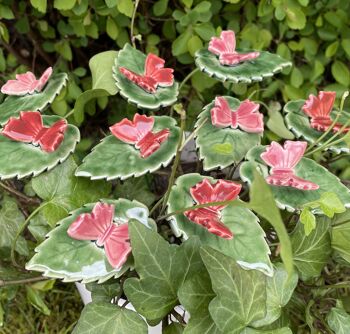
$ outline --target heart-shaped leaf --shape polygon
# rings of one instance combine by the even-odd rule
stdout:
[[[276,186],[270,186],[277,204],[282,210],[286,209],[290,211],[301,210],[303,205],[320,199],[321,195],[326,192],[331,192],[335,193],[346,207],[350,207],[350,194],[349,189],[340,182],[339,178],[334,175],[325,168],[309,158],[302,158],[295,168],[295,173],[297,176],[309,181],[313,182],[320,186],[318,190],[300,190],[292,187]],[[265,178],[268,174],[268,169],[260,157],[261,153],[265,152],[265,146],[258,146],[249,151],[246,157],[249,160],[241,165],[240,172],[241,178],[250,184],[254,178],[254,171],[258,170]]]
[[[249,83],[261,81],[266,78],[272,77],[275,74],[282,71],[283,69],[292,65],[292,63],[275,54],[272,54],[266,51],[261,51],[259,57],[239,64],[234,66],[229,66],[221,65],[217,56],[204,48],[198,51],[195,55],[195,61],[197,66],[202,71],[211,77],[213,77],[221,81],[230,81],[236,83]]]
[[[101,141],[83,161],[76,171],[76,176],[90,177],[92,179],[100,179],[105,178],[109,180],[117,178],[125,179],[132,176],[140,176],[148,172],[152,172],[158,169],[162,166],[167,166],[175,155],[180,135],[180,130],[176,125],[176,121],[172,118],[165,116],[154,116],[155,122],[152,131],[157,132],[166,128],[170,129],[170,134],[166,141],[162,143],[159,149],[146,158],[142,158],[139,150],[134,147],[134,145],[125,143],[118,139],[113,135],[108,136]]]
[[[69,124],[68,125],[64,135],[64,139],[58,148],[53,152],[48,153],[41,149],[40,146],[35,146],[31,144],[15,141],[0,134],[0,155],[7,158],[0,159],[0,179],[6,179],[15,177],[20,178],[32,175],[36,176],[46,170],[50,170],[60,163],[67,159],[70,154],[74,152],[76,144],[80,139],[80,134],[78,128],[73,125]],[[50,126],[62,118],[54,116],[42,116],[44,126]]]
[[[100,282],[105,281],[112,277],[118,277],[124,273],[130,266],[132,262],[130,258],[127,261],[120,269],[116,269],[111,266],[108,261],[103,248],[98,247],[95,242],[91,241],[72,239],[67,233],[68,228],[78,216],[83,213],[90,213],[95,204],[88,204],[83,207],[72,212],[70,216],[60,221],[57,227],[48,234],[48,238],[36,248],[36,253],[26,266],[27,270],[34,270],[43,272],[45,276],[56,278],[61,278],[65,281],[77,281],[90,282],[98,280]],[[130,201],[123,198],[118,200],[103,200],[103,202],[115,205],[115,219],[125,221],[136,220],[148,227],[152,227],[154,224],[152,220],[148,218],[148,209],[142,204],[136,201]]]
[[[198,117],[196,125],[199,128],[197,134],[196,141],[196,145],[199,150],[199,155],[203,162],[204,170],[211,170],[215,168],[224,168],[234,163],[237,163],[243,159],[246,154],[251,148],[260,144],[261,135],[256,133],[249,133],[239,129],[225,128],[218,128],[212,124],[210,110],[214,107],[215,101],[207,105]],[[234,110],[238,108],[241,102],[237,99],[227,96],[223,96],[229,104],[231,109]]]
[[[345,334],[349,333],[350,329],[350,314],[346,312],[342,303],[340,300],[337,300],[336,305],[336,307],[331,308],[331,309],[327,316],[327,322],[329,326],[334,332],[334,333],[341,334]]]
[[[142,75],[144,71],[146,55],[127,44],[126,44],[123,49],[119,51],[113,70],[115,80],[121,95],[127,99],[131,103],[136,104],[138,108],[148,109],[152,110],[171,105],[176,102],[178,93],[178,85],[175,81],[171,87],[158,87],[155,93],[149,93],[128,79],[122,74],[120,72],[119,68],[124,67],[138,74]]]
[[[285,118],[287,126],[299,139],[301,137],[310,143],[314,143],[324,132],[315,129],[311,127],[309,117],[301,110],[306,100],[298,100],[289,102],[285,105],[284,110],[286,114]],[[328,149],[336,153],[345,152],[350,152],[350,148],[345,141],[343,141],[328,147]],[[339,123],[344,124],[350,117],[350,112],[343,111],[339,119]],[[331,131],[327,136],[318,143],[319,146],[323,144],[335,134]],[[336,117],[334,110],[331,114],[331,118],[334,119]],[[337,139],[338,139],[342,136],[338,136]]]
[[[52,102],[66,84],[68,79],[67,73],[60,73],[52,75],[43,91],[32,94],[28,94],[23,96],[8,96],[0,106],[0,123],[1,125],[7,122],[10,117],[17,117],[21,111],[41,111]]]
[[[236,260],[238,264],[247,269],[256,269],[261,271],[268,275],[272,275],[273,271],[269,256],[269,248],[264,238],[265,234],[259,223],[258,218],[248,209],[232,205],[228,205],[223,209],[221,221],[233,232],[233,239],[225,239],[211,233],[203,227],[196,224],[191,221],[183,214],[179,214],[171,216],[171,226],[176,236],[186,238],[195,235],[199,236],[202,244],[211,246],[213,248]],[[206,178],[210,181],[215,181],[210,177],[205,177],[198,174],[187,174],[178,178],[170,193],[168,204],[168,211],[169,213],[193,206],[194,203],[190,193],[190,188]]]

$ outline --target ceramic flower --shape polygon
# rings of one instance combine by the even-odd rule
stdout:
[[[225,31],[222,31],[220,37],[212,37],[209,43],[208,50],[216,55],[220,56],[219,57],[220,64],[232,66],[245,61],[257,58],[260,54],[259,52],[239,53],[235,51],[236,47],[236,40],[234,31],[229,30]]]
[[[214,126],[224,128],[224,127],[241,128],[243,131],[253,133],[260,133],[264,131],[263,115],[258,112],[260,105],[253,102],[247,99],[241,103],[237,110],[232,110],[229,105],[228,101],[223,97],[216,97],[215,102],[215,106],[211,110],[211,121]]]
[[[109,204],[98,202],[94,207],[91,213],[86,213],[79,215],[75,221],[68,228],[67,232],[70,237],[79,240],[90,240],[95,241],[97,246],[103,247],[107,258],[113,268],[120,268],[126,261],[131,249],[128,230],[128,224],[124,222],[114,222],[114,216],[115,208],[113,204]]]
[[[32,94],[36,92],[41,92],[51,76],[52,72],[52,67],[48,67],[39,79],[37,80],[34,74],[29,71],[24,74],[17,74],[15,80],[8,80],[1,88],[1,93],[9,95],[19,95],[19,96],[28,94]]]
[[[120,67],[119,70],[124,76],[146,91],[150,93],[155,93],[158,86],[165,87],[172,86],[174,82],[173,69],[169,68],[164,68],[165,60],[151,53],[147,55],[145,62],[144,74],[138,74],[124,67]]]
[[[311,94],[309,96],[302,108],[302,109],[311,119],[311,127],[317,130],[322,131],[326,131],[330,126],[333,122],[330,116],[334,103],[336,97],[336,93],[332,92],[320,91],[317,97]],[[343,124],[336,123],[332,130],[335,132],[339,131]],[[345,132],[349,131],[350,127],[343,130]]]
[[[297,141],[286,141],[283,148],[278,142],[273,142],[267,147],[266,151],[261,154],[261,158],[267,165],[271,167],[270,174],[266,179],[269,184],[277,186],[287,186],[296,188],[302,190],[315,190],[319,188],[319,186],[311,181],[305,180],[295,175],[294,167],[298,164],[302,157],[307,146],[307,142]]]
[[[36,146],[40,146],[43,151],[50,152],[54,152],[60,145],[62,143],[67,126],[66,120],[62,119],[58,121],[49,127],[44,127],[40,112],[26,111],[28,112],[21,112],[19,118],[12,118],[5,124],[1,134],[13,140],[27,143],[31,143]]]
[[[168,137],[171,131],[167,128],[155,133],[151,131],[154,125],[154,117],[150,116],[150,117],[143,115],[135,114],[132,122],[126,118],[110,127],[112,134],[123,142],[134,145],[136,149],[140,150],[141,157],[146,158],[159,149],[161,145]]]
[[[208,179],[205,179],[198,183],[190,189],[191,196],[197,204],[202,204],[214,202],[218,202],[236,199],[241,189],[241,185],[235,183],[231,181],[222,180],[218,180],[214,185],[210,183]],[[233,239],[233,234],[230,229],[225,226],[220,220],[221,211],[226,207],[222,205],[220,206],[213,206],[191,210],[185,212],[186,217],[193,222],[206,228],[209,232],[226,239]]]

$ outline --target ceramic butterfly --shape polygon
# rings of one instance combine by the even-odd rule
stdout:
[[[235,129],[239,127],[243,130],[247,132],[254,133],[260,133],[264,131],[263,115],[258,112],[260,105],[253,102],[247,99],[241,103],[237,110],[231,110],[230,106],[227,100],[223,97],[215,97],[215,106],[211,110],[211,119],[214,126],[222,128],[227,127],[231,127]]]
[[[315,190],[319,188],[319,186],[311,181],[305,180],[295,175],[294,167],[299,163],[305,151],[307,144],[306,142],[298,141],[286,141],[283,148],[278,142],[273,142],[267,147],[266,151],[261,154],[261,158],[267,165],[271,167],[270,174],[266,179],[269,184],[277,186],[287,186],[296,188],[302,190]]]
[[[190,189],[191,196],[197,204],[203,204],[213,202],[218,202],[230,200],[234,200],[238,195],[242,186],[231,181],[222,180],[218,180],[214,185],[210,183],[208,179],[205,179],[198,183]],[[190,210],[185,212],[186,217],[193,222],[207,229],[209,232],[226,239],[233,239],[233,234],[230,229],[223,224],[220,220],[221,216],[221,212],[226,206],[211,206],[209,207]]]
[[[333,122],[330,116],[334,103],[336,96],[336,92],[330,92],[320,91],[317,97],[311,94],[309,96],[302,108],[302,109],[311,119],[311,126],[317,130],[322,131],[326,131],[330,126]],[[335,132],[339,131],[342,126],[343,125],[338,123],[333,127],[333,131]],[[345,128],[342,132],[349,132],[350,128]]]
[[[218,55],[220,64],[232,66],[242,62],[256,58],[261,54],[259,52],[239,53],[235,51],[236,47],[236,40],[234,31],[228,30],[221,32],[220,38],[216,37],[212,37],[209,43],[208,50],[216,55]]]
[[[146,91],[150,93],[155,93],[158,86],[164,87],[168,87],[173,85],[174,79],[173,72],[174,70],[170,68],[164,68],[165,61],[161,58],[151,53],[147,55],[145,62],[144,74],[138,74],[124,67],[120,67],[119,70],[125,77]]]
[[[18,119],[11,117],[2,129],[1,134],[13,140],[40,146],[43,151],[50,152],[55,151],[60,145],[62,143],[67,126],[67,122],[63,119],[58,121],[49,127],[43,126],[42,115],[38,112],[26,111],[28,112],[20,112],[20,116]]]
[[[120,268],[126,261],[128,256],[131,251],[131,247],[130,243],[127,223],[117,224],[113,222],[115,209],[114,205],[98,202],[95,205],[91,213],[86,213],[79,215],[75,221],[70,225],[67,231],[68,234],[71,238],[79,240],[91,240],[96,241],[96,245],[104,248],[107,259],[113,268]]]
[[[150,117],[144,116],[146,115],[135,114],[132,122],[126,118],[110,127],[110,129],[113,135],[122,141],[129,144],[133,144],[136,148],[140,150],[141,157],[146,158],[159,149],[162,143],[167,139],[170,134],[170,130],[166,128],[154,134],[152,131],[154,124],[154,117],[150,116]]]
[[[52,73],[52,67],[48,67],[39,79],[37,80],[34,74],[29,71],[24,74],[17,74],[15,80],[8,80],[1,88],[1,93],[9,95],[17,95],[19,96],[28,94],[32,94],[36,92],[41,92],[44,87],[48,81]]]

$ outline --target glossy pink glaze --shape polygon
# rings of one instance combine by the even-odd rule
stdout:
[[[67,122],[63,119],[56,122],[50,127],[43,126],[42,117],[39,112],[26,111],[28,112],[21,112],[18,119],[11,117],[2,130],[1,134],[13,140],[27,143],[31,143],[35,145],[39,145],[41,149],[47,152],[54,152],[60,145],[64,139],[64,134],[67,127]]]
[[[230,181],[222,180],[218,180],[215,184],[211,184],[208,179],[205,179],[198,183],[190,189],[191,196],[197,204],[204,204],[214,202],[219,202],[236,199],[241,189],[241,185]],[[212,233],[226,239],[233,239],[233,234],[230,229],[223,224],[220,220],[221,212],[226,206],[221,205],[219,206],[214,206],[186,211],[185,214],[188,219],[197,224],[205,228]]]
[[[273,142],[267,147],[266,151],[261,154],[261,158],[267,165],[271,167],[270,174],[265,180],[270,184],[278,186],[288,186],[303,190],[315,190],[319,188],[318,185],[310,181],[305,180],[295,175],[294,167],[299,163],[304,153],[307,146],[307,142],[297,141],[286,141],[283,148],[278,142]]]
[[[219,56],[219,60],[220,64],[232,66],[242,62],[256,58],[261,54],[259,52],[239,53],[235,51],[236,47],[236,40],[234,31],[228,30],[221,32],[220,38],[216,37],[212,37],[208,48],[209,51]]]
[[[336,97],[336,93],[332,92],[320,91],[317,97],[311,94],[309,96],[302,108],[305,114],[311,117],[311,127],[312,127],[319,131],[325,131],[329,128],[333,121],[330,116],[334,103]],[[333,128],[333,132],[338,132],[341,128],[343,124],[337,123]],[[343,130],[344,133],[350,130],[349,126]]]
[[[119,70],[125,77],[146,91],[150,93],[155,93],[158,86],[165,87],[172,86],[174,81],[173,69],[169,68],[164,68],[165,61],[161,58],[151,53],[147,55],[145,62],[145,68],[143,74],[138,74],[124,67],[120,67]]]
[[[37,80],[34,74],[28,71],[24,74],[17,74],[15,80],[8,80],[1,88],[1,93],[9,95],[19,95],[32,94],[35,92],[41,92],[43,88],[46,84],[50,77],[52,73],[52,67],[48,67],[39,79]]]
[[[170,129],[164,129],[154,134],[152,131],[154,124],[154,117],[137,114],[135,114],[132,122],[125,118],[121,121],[117,123],[110,127],[110,129],[113,135],[122,141],[129,144],[133,144],[140,152],[142,158],[147,158],[159,149],[162,143],[167,139],[170,134]]]
[[[95,240],[97,245],[101,247],[103,246],[109,263],[115,268],[121,268],[131,251],[128,229],[128,224],[125,223],[118,225],[113,222],[115,205],[98,202],[95,205],[91,213],[86,213],[79,215],[73,223],[68,228],[67,232],[70,237],[79,240]]]
[[[217,127],[224,128],[229,126],[235,129],[239,127],[246,132],[253,133],[260,133],[264,131],[263,115],[258,112],[260,105],[253,102],[247,99],[241,103],[237,110],[232,110],[229,105],[228,101],[223,97],[216,97],[215,102],[215,106],[211,110],[211,120],[213,125]]]

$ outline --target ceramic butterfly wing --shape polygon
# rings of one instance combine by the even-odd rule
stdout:
[[[232,124],[232,111],[227,100],[223,97],[216,97],[215,100],[215,104],[214,108],[211,109],[211,116],[212,124],[217,127],[222,127],[220,128],[231,126]]]
[[[140,140],[135,146],[138,149],[140,149],[141,157],[145,158],[149,156],[154,152],[159,149],[161,145],[168,137],[170,133],[169,129],[164,129],[156,133],[148,132],[145,137]]]
[[[62,142],[64,139],[64,134],[66,130],[68,125],[66,121],[62,119],[53,124],[52,126],[48,128],[44,128],[39,138],[38,137],[38,142],[42,149],[48,152],[52,152],[56,150]]]
[[[237,125],[243,130],[250,133],[260,133],[264,131],[263,114],[258,112],[260,105],[251,101],[247,99],[241,103],[239,107],[236,112],[237,121]]]

